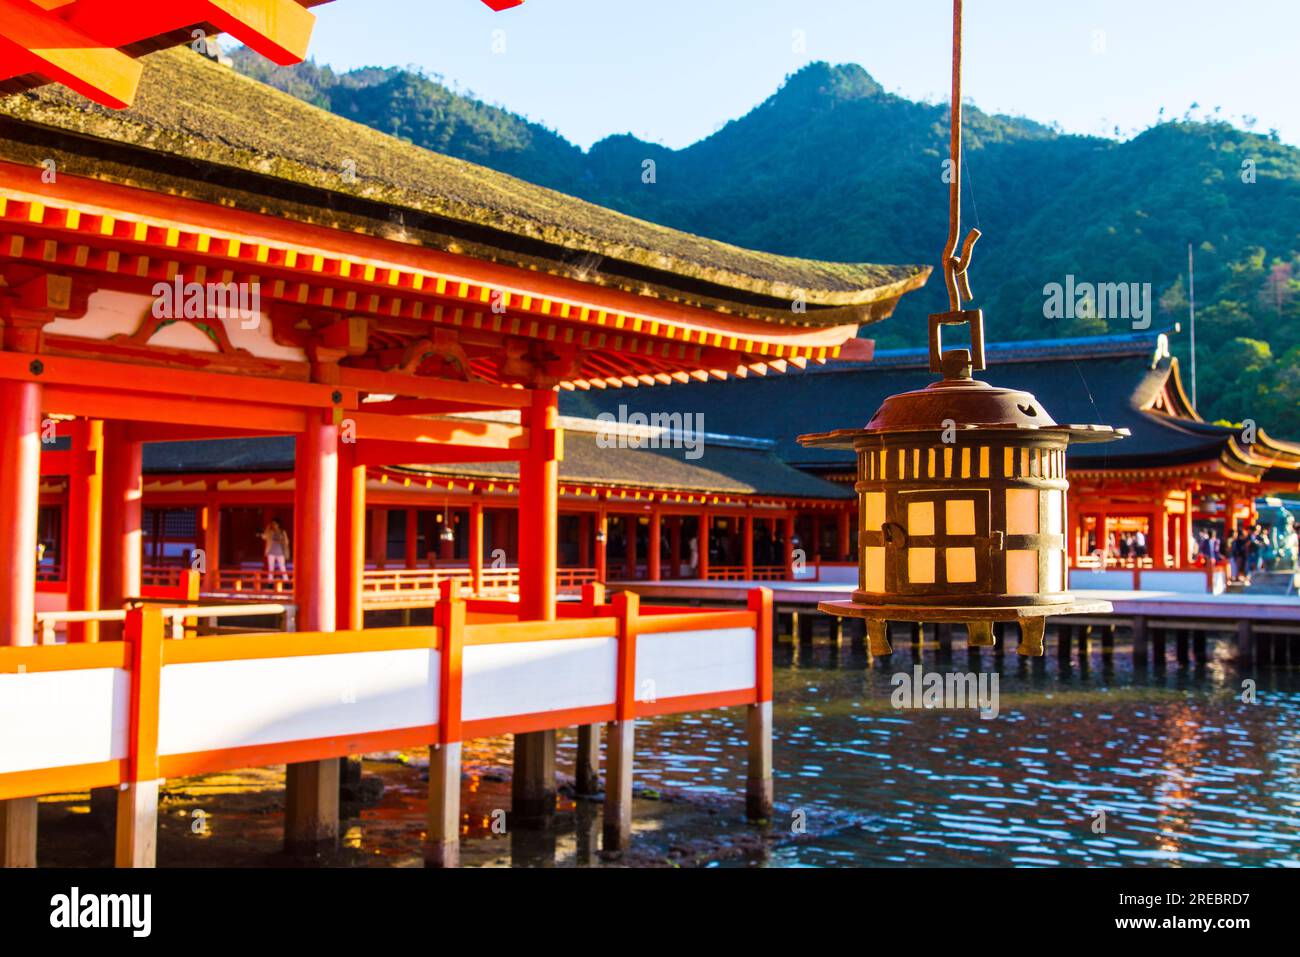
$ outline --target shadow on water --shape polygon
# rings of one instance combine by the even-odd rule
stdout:
[[[985,652],[974,662],[961,647],[941,660],[931,645],[918,661],[904,641],[890,658],[869,662],[861,649],[780,642],[776,649],[775,754],[778,813],[766,831],[743,822],[745,747],[742,709],[658,718],[638,724],[634,850],[625,863],[649,865],[798,866],[1134,866],[1264,865],[1300,867],[1300,677],[1293,668],[1240,674],[1221,645],[1203,666],[1169,661],[1135,669],[1128,648],[1066,662],[1051,654],[1035,661]],[[160,810],[160,865],[295,865],[281,853],[283,772],[276,767],[169,781]],[[466,743],[462,863],[472,866],[599,866],[600,804],[562,790],[553,827],[542,832],[510,829],[510,738]],[[383,797],[343,823],[341,848],[320,864],[338,866],[420,866],[427,756],[417,750],[367,757],[366,774],[383,782]],[[42,862],[50,864],[97,864],[111,858],[111,815],[91,814],[86,794],[42,802]],[[998,715],[986,721],[976,709],[896,709],[891,702],[895,673],[910,675],[918,662],[925,672],[982,672],[998,678]],[[561,733],[558,760],[562,780],[571,780],[575,735]],[[1243,678],[1256,681],[1254,704],[1243,700]]]

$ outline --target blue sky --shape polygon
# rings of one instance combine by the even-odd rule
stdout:
[[[785,75],[814,60],[861,63],[885,88],[913,99],[946,100],[949,64],[951,0],[528,0],[519,8],[495,14],[479,0],[337,0],[316,9],[318,23],[310,51],[317,61],[344,69],[364,65],[415,65],[442,76],[449,84],[548,125],[583,147],[609,134],[628,132],[671,147],[686,146],[747,111],[774,91]],[[1295,48],[1300,39],[1300,0],[1252,0],[1248,3],[1196,0],[972,0],[966,4],[966,95],[986,110],[1024,115],[1075,132],[1112,136],[1117,125],[1124,135],[1152,124],[1161,108],[1179,117],[1193,104],[1237,122],[1246,114],[1257,118],[1256,132],[1277,129],[1284,141],[1300,145],[1300,117]]]

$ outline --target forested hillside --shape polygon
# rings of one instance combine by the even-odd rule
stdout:
[[[991,337],[1036,338],[1128,331],[1146,320],[1156,327],[1184,323],[1174,351],[1187,354],[1187,244],[1195,245],[1200,409],[1210,419],[1253,419],[1280,436],[1300,439],[1300,150],[1225,122],[1163,121],[1128,141],[1064,135],[1031,120],[986,114],[971,106],[966,113],[965,218],[984,231],[970,274],[977,304],[984,308]],[[768,100],[700,142],[675,151],[625,135],[610,136],[585,152],[545,127],[457,92],[433,77],[394,68],[369,68],[341,74],[310,62],[285,69],[237,49],[235,68],[325,108],[398,137],[667,225],[771,252],[848,261],[935,262],[946,237],[946,190],[940,176],[947,151],[947,106],[914,102],[885,92],[859,65],[811,64],[792,76]],[[1150,283],[1152,310],[1146,317],[1101,317],[1102,301],[1080,301],[1062,318],[1045,317],[1045,288],[1071,276],[1079,283]],[[907,298],[894,317],[868,331],[884,347],[923,343],[926,313],[944,308],[945,296],[937,273],[924,291]],[[654,182],[645,182],[645,160],[654,160]]]

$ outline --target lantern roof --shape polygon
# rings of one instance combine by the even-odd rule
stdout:
[[[942,379],[923,388],[887,397],[864,428],[840,430],[800,436],[798,442],[807,447],[830,448],[851,448],[865,436],[900,433],[935,433],[954,428],[958,431],[1026,431],[1050,435],[1070,441],[1100,442],[1129,436],[1129,430],[1103,425],[1059,425],[1032,393],[999,387],[968,377]]]

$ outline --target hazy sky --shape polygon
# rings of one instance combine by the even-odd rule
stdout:
[[[695,142],[770,96],[786,75],[812,60],[861,63],[886,89],[916,99],[946,100],[950,49],[951,0],[528,0],[519,8],[495,14],[479,0],[338,0],[316,9],[318,23],[310,51],[317,61],[344,69],[364,65],[417,65],[463,90],[544,123],[583,147],[609,134],[627,132],[676,148]],[[967,0],[965,94],[987,111],[1020,114],[1076,132],[1108,135],[1146,127],[1164,106],[1167,115],[1181,115],[1194,103],[1233,120],[1255,115],[1259,133],[1275,128],[1286,142],[1300,145],[1300,100],[1297,90],[1300,0],[1076,0]]]

